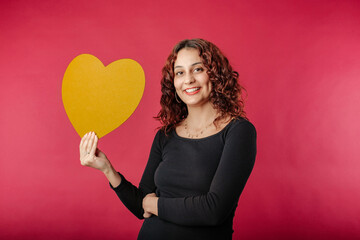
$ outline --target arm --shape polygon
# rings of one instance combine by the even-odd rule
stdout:
[[[160,197],[158,200],[158,216],[162,219],[177,224],[191,226],[208,226],[221,224],[232,212],[236,206],[241,193],[253,168],[256,152],[256,131],[251,123],[245,121],[239,123],[232,128],[227,134],[223,151],[218,167],[211,184],[209,191],[205,194],[197,196],[192,196],[180,198],[166,198]]]
[[[144,211],[142,207],[142,201],[146,194],[155,192],[154,173],[161,159],[160,138],[160,130],[154,140],[147,165],[140,183],[139,188],[136,187],[129,182],[120,174],[114,169],[104,153],[97,149],[98,138],[94,132],[90,132],[84,135],[80,143],[79,149],[80,151],[80,161],[82,165],[94,168],[99,170],[103,173],[110,183],[110,187],[114,190],[120,199],[124,204],[133,214],[139,218],[143,218]]]
[[[154,139],[151,149],[149,158],[141,180],[138,188],[129,182],[120,174],[122,182],[116,187],[112,187],[114,186],[110,180],[110,185],[124,205],[137,217],[142,220],[145,217],[150,217],[150,213],[145,213],[142,204],[143,200],[146,195],[153,196],[149,193],[155,193],[156,187],[154,181],[154,175],[157,168],[162,159],[161,154],[161,134],[162,134],[159,130]]]

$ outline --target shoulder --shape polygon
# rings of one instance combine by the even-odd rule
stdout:
[[[235,119],[229,124],[223,140],[225,145],[229,151],[234,152],[239,155],[245,154],[245,155],[250,157],[254,163],[257,150],[257,133],[255,128],[253,124],[249,121],[243,118],[238,118],[240,119]]]
[[[256,134],[256,129],[255,127],[250,121],[240,117],[239,118],[233,119],[229,124],[229,131],[248,131],[252,132]]]
[[[224,135],[225,139],[230,138],[245,138],[250,139],[248,138],[256,139],[257,134],[255,126],[249,121],[243,118],[236,118],[231,121],[226,127],[226,131],[224,131]]]
[[[172,130],[168,133],[166,134],[163,129],[158,129],[154,138],[153,144],[154,144],[158,146],[161,148],[163,147],[167,140],[168,142],[169,138],[173,135],[173,130]]]

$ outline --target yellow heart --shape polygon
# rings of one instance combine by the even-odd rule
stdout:
[[[65,72],[62,85],[62,96],[64,107],[70,121],[81,138],[87,132],[94,131],[99,138],[107,134],[115,129],[128,119],[135,110],[141,100],[145,85],[145,77],[144,72],[140,64],[131,59],[123,59],[115,61],[105,67],[101,61],[93,55],[87,54],[81,54],[72,60]]]

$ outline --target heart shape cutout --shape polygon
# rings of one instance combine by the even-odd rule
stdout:
[[[101,61],[93,55],[87,54],[81,54],[73,59],[68,66],[63,77],[62,88],[62,98],[65,110],[68,116],[70,121],[78,134],[82,137],[87,132],[94,131],[97,135],[100,138],[117,128],[128,119],[137,107],[142,97],[145,85],[145,76],[141,65],[134,60],[130,59],[121,59],[113,62],[105,67]]]

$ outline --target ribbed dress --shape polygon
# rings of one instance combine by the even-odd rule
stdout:
[[[122,181],[120,185],[114,188],[110,185],[127,208],[138,218],[143,219],[142,201],[146,194],[155,192],[158,197],[158,216],[153,216],[144,220],[143,224],[138,236],[138,240],[149,240],[204,239],[208,240],[215,239],[232,239],[233,227],[233,220],[238,201],[254,165],[256,153],[256,131],[253,125],[243,118],[233,120],[219,132],[213,135],[199,139],[191,139],[178,136],[175,129],[166,136],[162,130],[158,131],[154,139],[147,164],[138,188],[121,175]]]

